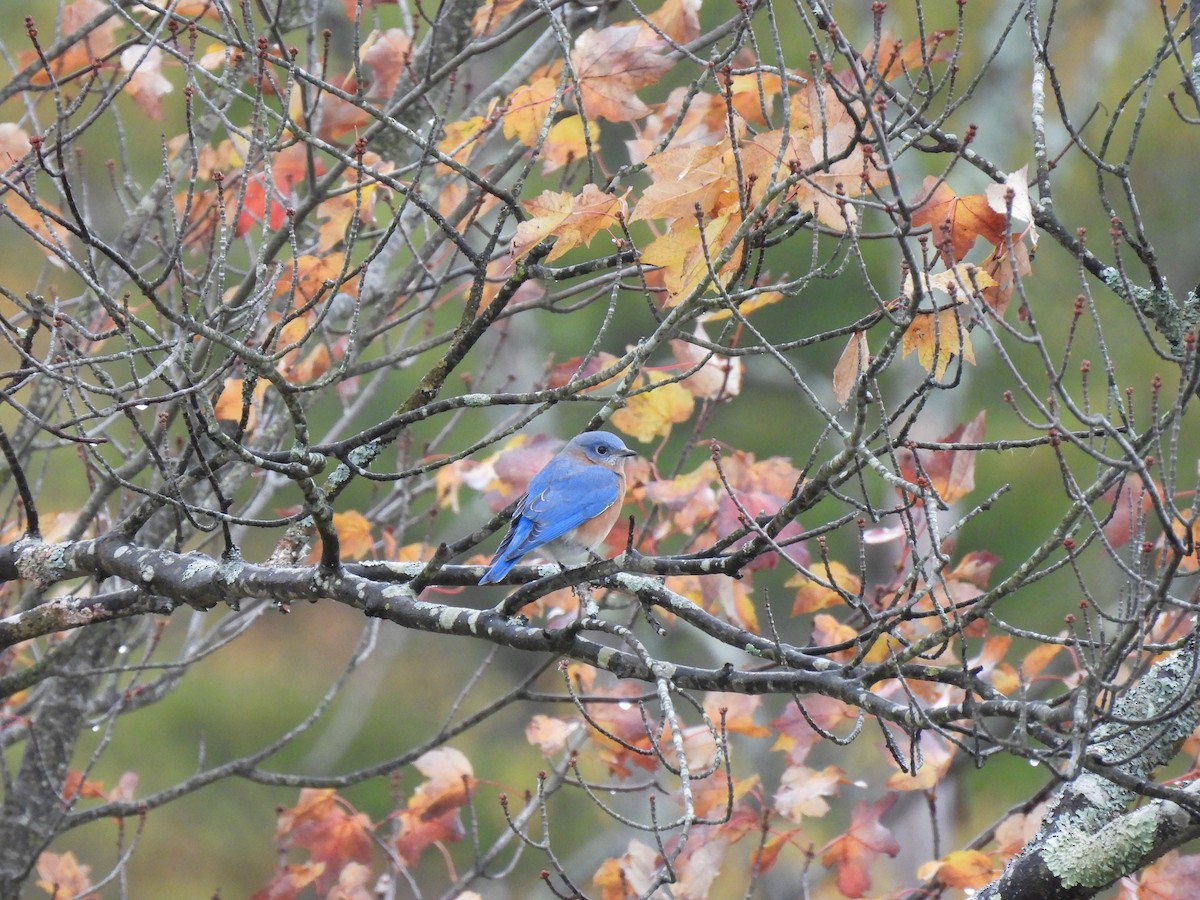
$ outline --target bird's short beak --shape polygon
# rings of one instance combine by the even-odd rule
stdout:
[[[634,457],[639,456],[638,452],[626,448],[620,451],[618,451],[620,456],[625,457]]]

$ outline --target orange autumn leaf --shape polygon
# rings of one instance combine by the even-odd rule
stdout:
[[[943,376],[953,358],[959,356],[968,363],[975,364],[975,357],[970,337],[966,329],[962,314],[954,307],[934,312],[917,312],[902,338],[902,353],[905,358],[915,351],[920,365],[938,380]]]
[[[472,33],[474,37],[484,37],[494,32],[501,21],[519,8],[526,0],[487,0],[476,9],[472,19]]]
[[[880,39],[877,50],[874,40],[867,44],[861,55],[864,62],[873,62],[876,67],[876,78],[886,81],[898,77],[906,72],[914,72],[930,64],[949,61],[952,57],[952,49],[938,51],[939,46],[956,32],[952,29],[932,31],[924,40],[916,39],[906,44],[892,38],[885,33]]]
[[[505,111],[502,124],[503,135],[507,139],[515,138],[526,146],[534,146],[551,108],[552,101],[559,89],[559,78],[548,75],[542,75],[517,88],[509,94],[504,104]]]
[[[51,264],[60,269],[66,269],[66,264],[52,248],[64,246],[71,234],[56,221],[54,217],[61,217],[61,211],[56,207],[39,199],[35,202],[45,213],[33,207],[19,194],[14,191],[9,191],[0,198],[0,209],[17,220],[21,225],[28,229],[40,239],[39,248]]]
[[[945,503],[955,502],[974,490],[974,470],[976,451],[972,449],[948,448],[936,450],[921,450],[913,451],[904,448],[898,454],[901,472],[909,482],[924,477]],[[986,411],[981,411],[974,419],[957,427],[937,441],[942,444],[976,444],[982,441],[986,428]]]
[[[729,400],[741,393],[743,373],[743,364],[739,356],[725,356],[710,351],[699,343],[677,339],[670,341],[673,355],[677,362],[688,370],[696,370],[680,383],[697,399],[712,400]],[[708,342],[709,338],[701,322],[697,322],[693,335],[698,342]]]
[[[600,900],[624,900],[642,895],[649,890],[658,862],[657,852],[643,843],[634,839],[629,842],[627,852],[621,856],[607,859],[598,869],[592,880],[593,885],[600,890]]]
[[[464,120],[455,121],[445,125],[443,138],[438,144],[438,150],[464,166],[480,141],[488,133],[489,121],[483,116],[475,116]]]
[[[781,291],[762,291],[747,300],[736,304],[738,311],[743,317],[759,309],[781,302],[786,297]],[[703,318],[704,322],[718,321],[731,318],[733,314],[730,309],[722,309],[707,315]]]
[[[56,81],[76,71],[90,67],[94,61],[105,59],[116,46],[115,32],[123,22],[120,16],[110,14],[104,23],[85,32],[84,36],[49,61],[49,71]],[[61,36],[65,37],[79,31],[99,16],[113,11],[110,5],[102,0],[76,0],[64,7],[59,18]],[[50,83],[52,77],[39,62],[38,51],[31,49],[20,53],[18,61],[21,68],[33,64],[38,66],[31,79],[34,84],[45,85]]]
[[[324,874],[325,863],[315,862],[313,863],[293,864],[281,867],[276,870],[270,882],[263,888],[251,895],[251,900],[291,900],[299,895],[302,890],[312,884]]]
[[[656,386],[630,397],[624,407],[614,412],[611,419],[612,425],[640,442],[648,443],[659,437],[667,437],[674,425],[688,420],[692,415],[696,400],[686,388],[675,382],[664,382],[664,376],[650,375],[650,384]]]
[[[992,209],[986,195],[980,194],[959,197],[949,185],[930,175],[923,184],[922,193],[928,195],[924,203],[915,210],[912,217],[914,227],[928,225],[932,232],[932,239],[947,266],[952,266],[964,258],[980,236],[993,245],[1001,243],[1006,232],[1005,216]]]
[[[215,417],[219,420],[240,423],[245,415],[245,433],[253,433],[268,384],[265,379],[259,379],[254,387],[252,397],[245,397],[245,380],[238,378],[227,378],[217,399],[214,403]]]
[[[704,703],[705,712],[715,725],[724,720],[726,732],[742,734],[749,737],[770,737],[773,733],[768,727],[754,724],[753,717],[757,710],[761,707],[762,697],[753,695],[730,693],[715,693],[706,697]]]
[[[876,857],[883,854],[893,857],[899,853],[901,848],[890,830],[881,824],[880,820],[895,804],[898,794],[891,793],[874,804],[859,802],[852,811],[850,827],[826,847],[820,860],[827,867],[837,867],[837,887],[846,897],[857,898],[868,892],[871,885],[869,869]]]
[[[685,219],[694,224],[697,206],[705,216],[712,216],[738,200],[738,186],[732,166],[732,147],[727,137],[713,144],[687,144],[650,156],[645,162],[652,181],[645,189],[633,211],[631,222],[654,218]]]
[[[659,28],[669,39],[679,44],[687,44],[699,37],[700,33],[699,12],[702,0],[666,0],[660,8],[648,16],[649,21]]]
[[[649,114],[649,108],[636,96],[636,90],[659,80],[673,67],[673,62],[662,53],[663,47],[655,34],[641,24],[612,26],[599,30],[589,29],[580,34],[571,53],[571,64],[577,79],[581,107],[588,118],[603,118],[613,122],[633,121]]]
[[[296,805],[279,812],[276,830],[277,839],[293,847],[305,850],[309,853],[311,863],[322,867],[317,873],[317,892],[323,895],[334,881],[334,877],[348,861],[367,862],[370,858],[373,845],[373,827],[369,817],[354,810],[331,789],[303,789]]]
[[[998,244],[982,262],[981,267],[991,277],[993,284],[981,290],[983,299],[999,316],[1003,316],[1020,278],[1032,272],[1028,246],[1022,241],[1014,241],[1011,255],[1005,243]]]
[[[341,549],[341,559],[360,560],[372,552],[374,541],[371,532],[371,523],[360,513],[354,510],[343,513],[334,513],[333,524],[339,538]]]
[[[305,254],[296,259],[291,267],[286,268],[275,287],[275,297],[282,297],[295,290],[295,302],[315,300],[319,297],[324,300],[329,300],[337,291],[354,295],[357,289],[352,281],[338,285],[345,261],[340,255],[320,256]]]
[[[941,859],[922,866],[917,874],[922,880],[935,879],[943,886],[960,889],[977,889],[985,886],[995,878],[998,872],[991,856],[977,850],[961,850],[952,852]]]
[[[40,854],[37,861],[38,887],[54,898],[64,898],[69,897],[75,900],[94,900],[100,895],[91,891],[90,866],[79,863],[71,850],[60,855],[49,851]]]
[[[589,245],[593,237],[602,229],[615,225],[618,213],[624,214],[625,204],[622,199],[602,191],[595,184],[587,184],[577,196],[564,192],[545,191],[538,197],[523,203],[524,208],[534,216],[518,226],[512,240],[512,257],[518,260],[544,239],[554,235],[556,243],[546,258],[547,262],[553,261],[576,247]]]
[[[1120,892],[1115,900],[1191,900],[1195,897],[1197,885],[1200,885],[1200,854],[1182,855],[1173,849],[1134,877],[1123,878],[1120,883]]]
[[[827,569],[818,563],[813,571],[819,581],[798,573],[785,581],[785,587],[798,587],[792,611],[793,616],[800,615],[845,603],[844,594],[856,598],[861,590],[861,582],[857,575],[851,574],[844,564],[837,561],[829,561]]]
[[[720,215],[705,222],[703,229],[698,227],[695,219],[678,219],[667,233],[656,239],[642,250],[641,260],[644,264],[662,267],[662,279],[667,291],[667,305],[674,306],[690,295],[710,278],[715,258],[729,243],[741,224],[741,216],[735,214],[735,207],[727,207]],[[731,257],[718,274],[736,269],[741,260],[743,246],[739,243]],[[707,288],[711,290],[711,280]]]
[[[414,763],[414,767],[426,777],[413,793],[406,807],[399,812],[400,833],[396,840],[396,847],[403,860],[410,864],[416,860],[424,849],[434,842],[460,840],[464,833],[458,812],[474,792],[476,784],[471,764],[464,754],[452,747],[442,747],[423,754]]]
[[[855,646],[858,636],[858,630],[852,626],[840,622],[832,615],[822,613],[814,616],[812,631],[812,642],[816,645],[824,647],[846,644],[851,644],[847,648],[826,654],[831,658],[841,661],[848,661],[853,658],[857,651]]]

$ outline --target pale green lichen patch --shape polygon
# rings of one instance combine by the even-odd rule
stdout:
[[[1074,813],[1056,822],[1055,831],[1046,842],[1042,855],[1048,868],[1059,878],[1065,887],[1103,887],[1140,867],[1146,855],[1154,847],[1156,830],[1153,817],[1125,817],[1117,819],[1095,833],[1088,831],[1094,824],[1094,815]]]
[[[600,668],[607,669],[609,668],[616,652],[613,648],[605,647],[598,652],[597,659],[597,664]]]

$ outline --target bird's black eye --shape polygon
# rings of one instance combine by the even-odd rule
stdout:
[[[600,455],[606,455],[608,452],[608,446],[601,445],[596,448],[596,452]]]

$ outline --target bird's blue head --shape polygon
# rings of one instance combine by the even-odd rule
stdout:
[[[617,470],[621,469],[626,458],[639,455],[634,451],[628,449],[618,437],[607,432],[599,431],[581,433],[569,442],[567,449],[577,452],[590,462]]]

